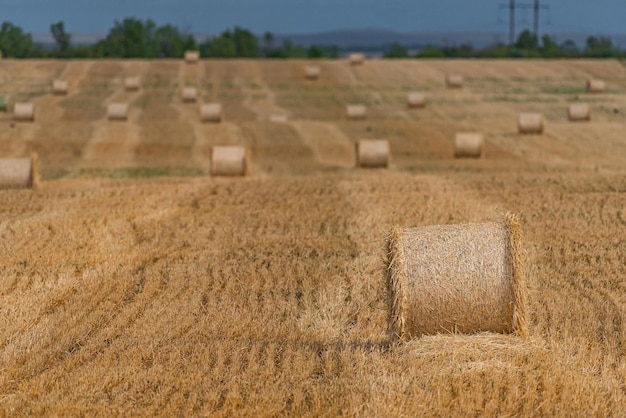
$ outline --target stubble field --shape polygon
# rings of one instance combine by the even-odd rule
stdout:
[[[0,415],[14,415],[411,416],[616,416],[626,409],[626,98],[626,69],[617,61],[372,61],[353,68],[343,61],[320,61],[321,80],[308,82],[303,76],[304,61],[204,61],[194,66],[175,61],[0,61],[0,88],[10,101],[35,100],[36,122],[12,124],[10,114],[0,114],[0,158],[39,153],[43,183],[38,190],[0,190]],[[497,334],[427,336],[399,345],[387,334],[387,292],[384,280],[384,239],[392,224],[406,227],[495,220],[507,212],[520,212],[528,283],[529,339]],[[209,177],[211,146],[242,143],[252,150],[251,176],[241,179]],[[354,140],[379,137],[391,141],[392,165],[384,170],[354,169]],[[226,119],[222,124],[201,124],[196,104],[181,103],[178,93],[182,85],[198,86],[202,102],[221,101]],[[453,133],[467,130],[486,134],[485,158],[477,160],[453,159]],[[518,112],[542,111],[547,121],[545,134],[522,136],[515,131]],[[568,122],[567,105],[579,100],[592,104],[591,123]],[[105,104],[127,100],[131,106],[128,123],[107,122]],[[406,94],[414,89],[428,93],[426,109],[406,109]],[[367,120],[349,121],[344,114],[348,103],[368,104]],[[602,94],[587,95],[584,82],[591,77],[605,79],[608,89]],[[445,90],[444,74],[461,73],[466,79],[463,90]],[[48,87],[57,77],[69,80],[69,96],[51,96]],[[125,93],[122,80],[131,75],[141,76],[142,89]],[[268,118],[279,113],[290,115],[287,123],[270,123]]]

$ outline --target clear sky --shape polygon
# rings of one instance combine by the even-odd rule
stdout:
[[[216,34],[237,24],[258,34],[269,31],[279,34],[306,33],[339,29],[382,28],[403,32],[508,32],[508,12],[500,8],[500,4],[508,4],[509,0],[0,0],[0,21],[9,21],[35,34],[47,33],[51,23],[63,20],[69,33],[105,34],[115,21],[125,17],[150,18],[160,24],[169,23],[194,33]],[[626,0],[541,0],[542,4],[549,5],[551,10],[543,13],[541,21],[542,33],[626,34]],[[531,27],[533,19],[531,10],[519,10],[517,28]],[[517,2],[530,4],[532,0],[517,0]]]

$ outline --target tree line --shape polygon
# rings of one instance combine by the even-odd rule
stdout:
[[[32,35],[10,22],[3,22],[0,28],[0,50],[5,57],[24,58],[182,58],[186,50],[199,50],[202,57],[229,58],[338,58],[340,51],[336,45],[312,45],[304,48],[286,39],[279,44],[271,32],[267,32],[260,38],[246,29],[238,27],[226,30],[219,35],[198,42],[194,36],[169,24],[158,26],[150,19],[144,21],[134,18],[126,18],[121,21],[116,21],[105,37],[92,45],[73,45],[71,34],[67,32],[63,21],[50,24],[50,32],[55,42],[54,47],[47,48],[34,42]],[[575,42],[568,40],[559,44],[548,35],[544,35],[540,42],[536,35],[527,30],[520,34],[513,45],[498,44],[477,50],[470,45],[420,48],[418,53],[410,54],[405,46],[398,44],[390,45],[382,55],[387,58],[575,58],[583,57],[604,58],[626,58],[625,52],[616,48],[609,37],[588,37],[584,48],[579,49]]]

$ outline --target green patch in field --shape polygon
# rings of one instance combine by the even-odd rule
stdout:
[[[0,111],[5,112],[7,111],[7,102],[5,97],[4,96],[0,96]]]
[[[547,94],[579,94],[584,93],[584,88],[580,86],[541,86],[540,89],[541,92]]]
[[[116,179],[121,178],[140,178],[163,177],[168,177],[172,176],[179,177],[188,177],[201,176],[206,175],[204,171],[199,169],[177,168],[168,168],[136,167],[138,168],[101,169],[85,169],[81,170],[81,176],[91,177],[110,178]]]
[[[560,101],[555,98],[550,98],[533,96],[529,96],[515,97],[503,95],[499,95],[497,96],[488,96],[483,98],[483,102],[494,103],[500,102],[519,103],[557,103]]]

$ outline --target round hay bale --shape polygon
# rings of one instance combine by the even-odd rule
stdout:
[[[464,80],[462,76],[458,75],[452,75],[448,74],[447,76],[446,74],[446,85],[448,88],[455,89],[459,89],[463,87]]]
[[[346,108],[347,115],[349,119],[365,119],[367,115],[367,109],[365,105],[348,105]]]
[[[387,140],[374,140],[364,139],[362,140],[358,140],[355,145],[356,167],[379,168],[383,168],[388,167],[390,150],[389,143]]]
[[[590,105],[586,103],[574,103],[570,104],[568,113],[570,121],[591,121],[591,114]]]
[[[68,92],[68,85],[67,81],[61,80],[56,80],[53,82],[52,89],[52,93],[55,95],[66,95]]]
[[[210,103],[201,105],[200,110],[201,122],[221,122],[223,118],[222,104],[218,103]]]
[[[284,123],[288,122],[288,116],[286,115],[270,115],[269,120],[270,122],[275,123]]]
[[[365,61],[365,55],[362,53],[352,53],[350,54],[349,55],[349,63],[352,65],[360,65],[364,63]]]
[[[425,94],[418,92],[412,92],[407,94],[407,104],[409,108],[421,108],[425,107],[426,103],[426,99]]]
[[[454,154],[455,158],[479,158],[483,155],[484,139],[483,135],[478,133],[457,133],[455,136],[455,147]]]
[[[588,93],[600,93],[604,92],[605,88],[605,83],[603,80],[595,79],[588,79],[586,85],[586,89]]]
[[[16,102],[14,105],[14,110],[13,119],[16,121],[34,121],[35,117],[35,110],[34,103],[30,102]]]
[[[122,121],[127,121],[128,115],[129,107],[127,103],[110,103],[107,108],[107,115],[109,120]]]
[[[305,75],[306,79],[312,80],[316,80],[319,78],[320,72],[320,67],[318,66],[306,66],[305,69]]]
[[[387,238],[388,255],[386,272],[390,306],[389,329],[392,336],[405,341],[418,336],[441,333],[461,333],[468,334],[481,332],[514,333],[526,337],[526,295],[519,222],[515,215],[506,215],[505,219],[499,222],[458,225],[439,225],[405,229],[394,227]]]
[[[542,134],[544,129],[544,119],[542,114],[538,113],[523,113],[519,115],[518,122],[518,132],[521,134]]]
[[[195,102],[197,98],[197,88],[193,87],[183,87],[181,90],[181,100],[184,102]]]
[[[191,51],[186,51],[184,55],[184,59],[187,64],[193,64],[198,62],[200,58],[200,54],[199,51],[193,51],[189,50]]]
[[[140,86],[140,82],[139,77],[127,77],[125,80],[124,85],[126,90],[129,91],[135,91],[139,90]]]
[[[39,181],[39,166],[37,154],[33,154],[30,158],[6,158],[0,159],[0,189],[23,188],[37,188]]]
[[[247,148],[243,146],[214,146],[213,148],[211,160],[211,174],[214,176],[247,176],[249,173],[250,160]]]

